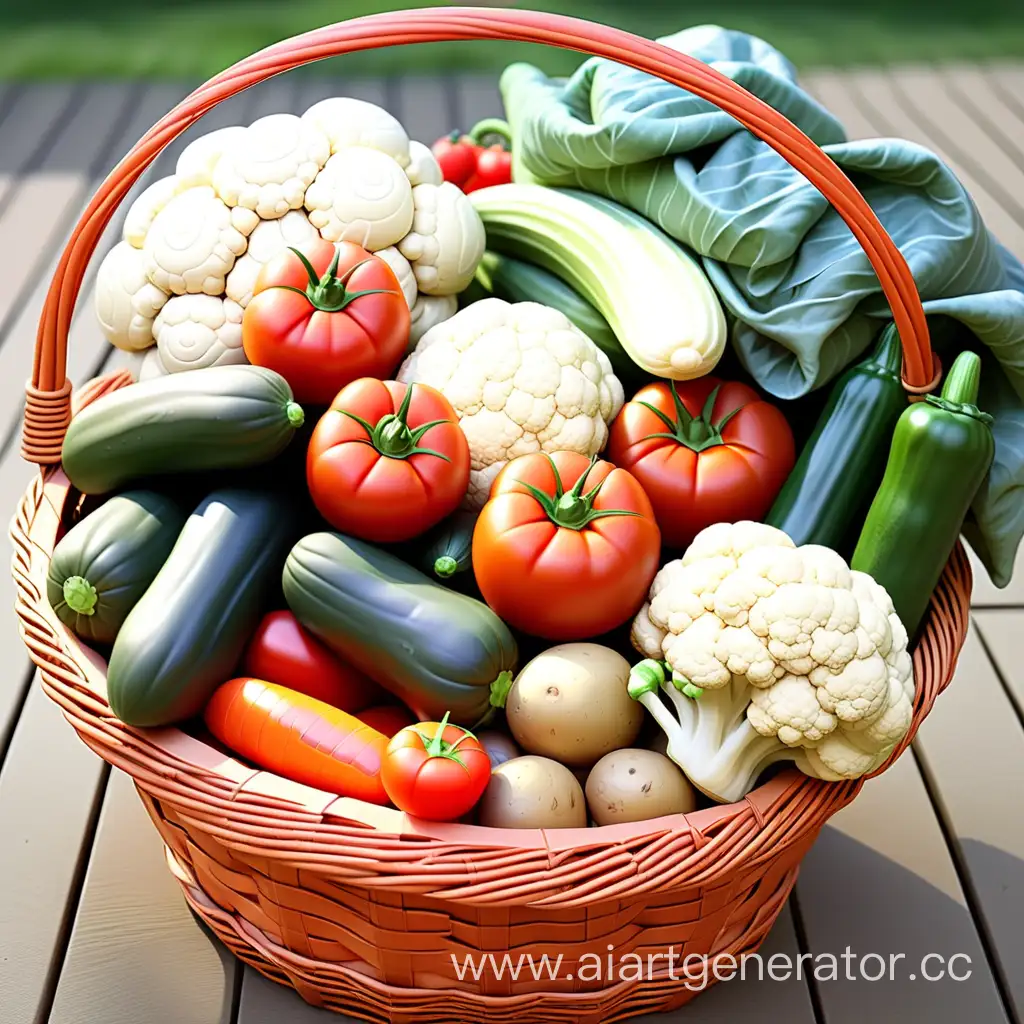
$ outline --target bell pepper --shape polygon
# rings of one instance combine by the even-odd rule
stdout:
[[[974,498],[989,472],[994,457],[993,418],[977,407],[981,362],[976,352],[961,352],[950,369],[940,394],[908,406],[897,422],[883,479],[869,509],[850,564],[853,569],[867,573],[886,589],[909,636],[915,637],[936,586],[951,553]]]
[[[848,555],[857,538],[857,532],[883,476],[893,432],[901,413],[907,408],[907,396],[901,381],[902,347],[896,327],[890,324],[882,333],[876,345],[867,358],[849,368],[833,385],[827,402],[794,467],[764,521],[788,534],[797,545],[818,544]]]
[[[435,141],[432,151],[440,166],[445,180],[456,185],[465,193],[492,185],[509,183],[512,179],[511,133],[508,124],[503,120],[493,118],[480,121],[467,135],[456,132]],[[484,140],[492,136],[497,136],[502,140],[500,144],[484,145]]]

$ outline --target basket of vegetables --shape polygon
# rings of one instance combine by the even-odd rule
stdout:
[[[24,455],[41,467],[12,521],[18,616],[45,689],[91,749],[133,778],[190,906],[239,957],[316,1005],[377,1021],[606,1021],[683,1004],[717,960],[756,950],[786,901],[802,858],[827,820],[900,755],[952,674],[966,631],[971,574],[958,534],[993,461],[992,418],[979,408],[980,357],[967,350],[940,367],[909,266],[853,183],[799,128],[728,78],[673,48],[577,20],[528,12],[445,9],[382,14],[325,28],[269,48],[210,80],[153,127],[101,185],[65,249],[43,310],[25,416]],[[592,190],[542,184],[517,168],[517,127],[491,122],[427,148],[381,108],[342,97],[202,137],[183,150],[174,175],[150,186],[130,205],[121,242],[102,258],[95,291],[101,328],[137,365],[88,383],[72,398],[65,365],[70,311],[107,221],[160,150],[217,103],[260,80],[322,57],[408,42],[498,38],[553,43],[642,71],[719,107],[803,174],[847,224],[875,271],[892,319],[820,392],[824,400],[801,427],[788,404],[728,370],[732,302],[689,251],[637,211]],[[542,977],[460,970],[466,956],[557,957],[561,971]],[[607,951],[645,967],[606,976]]]

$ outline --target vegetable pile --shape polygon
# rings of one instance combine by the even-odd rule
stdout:
[[[510,179],[519,139],[493,120],[425,147],[380,107],[334,97],[297,116],[277,115],[201,137],[182,153],[174,176],[153,184],[130,208],[123,237],[100,265],[96,312],[112,344],[143,354],[134,383],[97,399],[74,416],[63,446],[63,472],[87,501],[58,542],[49,567],[47,598],[62,623],[106,660],[110,709],[130,728],[181,726],[250,764],[302,784],[431,820],[462,820],[499,828],[585,827],[647,820],[741,798],[785,765],[826,783],[876,772],[909,732],[916,693],[910,654],[933,590],[993,461],[992,417],[978,408],[981,360],[966,350],[949,366],[940,394],[910,406],[900,380],[901,344],[891,325],[813,401],[772,400],[735,364],[721,293],[691,252],[640,213],[594,193]]]

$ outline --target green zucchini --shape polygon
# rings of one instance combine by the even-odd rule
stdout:
[[[790,474],[764,521],[786,533],[797,545],[812,544],[827,546],[848,557],[883,473],[895,425],[908,403],[902,380],[902,345],[894,324],[884,329],[873,351],[865,359],[849,368],[833,385],[827,403]]]
[[[478,513],[459,509],[436,526],[423,537],[413,542],[416,546],[415,565],[429,577],[445,582],[461,574],[472,571],[472,539]]]
[[[267,462],[283,451],[305,419],[301,407],[294,402],[288,382],[274,371],[251,365],[230,365],[172,374],[140,382],[107,394],[73,417],[62,446],[62,464],[69,481],[85,495],[113,491],[130,481],[160,475],[251,466]]]
[[[961,352],[951,367],[939,396],[930,395],[905,409],[896,426],[883,479],[869,509],[849,566],[866,573],[886,589],[909,636],[915,638],[936,586],[953,549],[974,498],[989,472],[994,456],[993,417],[977,408],[981,362],[976,352]]]
[[[283,496],[254,491],[222,490],[211,493],[188,518],[171,552],[150,587],[128,615],[114,643],[107,671],[108,698],[115,715],[128,725],[141,727],[170,725],[190,718],[200,712],[216,687],[230,678],[277,582],[294,530],[289,501]]]
[[[493,708],[503,706],[517,661],[517,644],[507,627],[484,603],[442,586],[397,557],[358,540],[335,533],[319,532],[299,540],[287,558],[282,580],[285,599],[299,621],[340,656],[406,703],[422,720],[438,721],[449,711],[452,721],[472,728],[488,718]]]
[[[48,568],[47,593],[49,603],[63,623],[82,639],[101,644],[113,642],[126,617],[151,584],[170,553],[186,519],[182,509],[168,497],[148,491],[129,491],[113,497],[73,526],[56,545]]]

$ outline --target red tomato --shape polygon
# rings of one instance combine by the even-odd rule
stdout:
[[[461,187],[477,169],[477,147],[467,137],[456,131],[437,140],[432,147],[432,151],[441,169],[444,180]]]
[[[714,523],[761,519],[770,507],[795,463],[795,448],[791,430],[781,411],[761,399],[754,390],[744,384],[705,377],[683,382],[658,381],[643,388],[623,408],[612,425],[606,456],[638,479],[651,501],[666,544],[683,549],[704,528]]]
[[[341,661],[315,637],[301,626],[290,611],[274,611],[265,616],[249,644],[242,661],[242,674],[282,685],[350,713],[358,712],[383,699],[381,688],[362,673]]]
[[[343,386],[362,376],[386,377],[394,370],[405,351],[409,339],[410,312],[395,274],[383,260],[349,241],[333,244],[317,238],[300,250],[288,249],[266,263],[260,272],[242,320],[243,346],[248,362],[277,371],[289,382],[297,402],[327,405]]]
[[[454,511],[467,491],[470,468],[469,447],[452,406],[441,393],[428,386],[365,378],[350,383],[336,397],[313,431],[307,455],[307,484],[318,511],[337,529],[366,540],[385,543],[403,541],[418,535]]]
[[[205,724],[221,743],[261,768],[310,787],[383,805],[389,801],[382,784],[381,769],[388,741],[386,737],[345,712],[294,690],[258,679],[240,677],[221,684],[207,704],[204,714]]]
[[[377,731],[390,738],[403,729],[410,725],[415,724],[415,718],[406,708],[395,705],[381,705],[368,708],[360,712],[356,717],[365,724]]]
[[[603,634],[635,615],[645,599],[659,563],[660,536],[651,505],[639,483],[626,471],[576,453],[563,451],[552,454],[538,453],[515,458],[498,474],[473,532],[472,561],[478,586],[486,602],[503,620],[527,633],[552,640],[578,640]]]
[[[501,146],[493,146],[480,149],[477,155],[476,168],[475,173],[463,184],[463,191],[468,194],[478,189],[494,185],[509,183],[512,179],[512,158],[510,153]]]
[[[462,817],[478,802],[487,786],[491,772],[491,763],[487,753],[473,735],[460,727],[449,725],[447,712],[441,723],[422,723],[405,728],[394,736],[388,744],[381,769],[381,777],[385,791],[395,806],[413,816],[434,821],[450,821]]]

